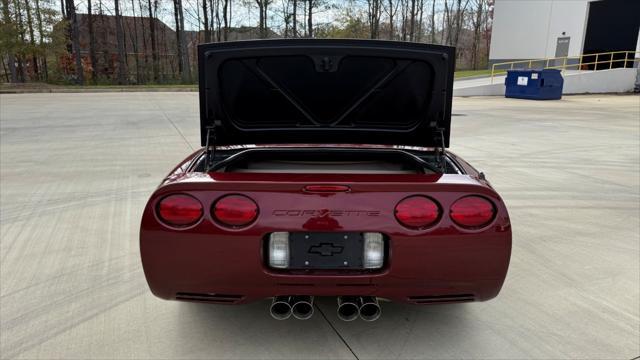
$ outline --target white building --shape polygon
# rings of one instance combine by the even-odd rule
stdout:
[[[495,0],[493,29],[492,33],[489,62],[494,63],[514,60],[539,59],[617,51],[640,51],[640,0]]]

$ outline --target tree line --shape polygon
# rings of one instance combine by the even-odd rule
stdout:
[[[2,7],[0,30],[0,48],[3,82],[33,82],[101,84],[192,83],[196,77],[196,48],[198,43],[219,42],[260,38],[367,38],[443,44],[457,47],[458,68],[475,69],[487,67],[494,0],[195,0],[65,0],[0,0]]]

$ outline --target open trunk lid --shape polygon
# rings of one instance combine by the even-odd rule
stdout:
[[[449,147],[452,87],[455,58],[455,49],[451,47],[423,44],[388,41],[321,39],[289,39],[233,42],[205,44],[199,46],[199,83],[202,145],[280,144],[323,143],[348,144],[381,144],[429,147]]]

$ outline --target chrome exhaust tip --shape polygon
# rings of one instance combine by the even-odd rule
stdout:
[[[290,304],[291,296],[277,296],[273,298],[272,303],[270,307],[270,313],[273,318],[277,320],[286,320],[291,316],[292,312],[292,308]]]
[[[337,313],[338,318],[344,321],[352,321],[358,318],[359,314],[358,298],[354,296],[341,296],[337,298],[338,306]]]
[[[360,318],[366,321],[375,321],[380,317],[381,313],[381,309],[379,305],[378,301],[376,297],[365,296],[360,298],[360,302],[359,311]]]
[[[314,309],[313,304],[314,296],[294,296],[291,301],[291,313],[293,317],[299,320],[306,320],[312,317],[314,313]]]

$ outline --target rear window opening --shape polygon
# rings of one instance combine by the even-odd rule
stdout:
[[[304,149],[297,148],[283,149],[249,149],[230,155],[216,163],[211,171],[235,173],[319,173],[342,174],[434,174],[443,172],[437,158],[434,153],[427,153],[420,156],[409,152],[397,149],[320,149],[316,148]],[[445,173],[460,173],[457,167],[446,157],[446,164]],[[205,162],[201,160],[194,170],[203,171]]]

